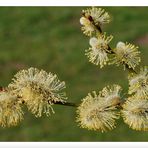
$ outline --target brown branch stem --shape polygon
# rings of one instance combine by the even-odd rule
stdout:
[[[73,103],[69,102],[65,102],[58,101],[54,102],[54,104],[66,106],[74,107],[78,107],[78,104]]]

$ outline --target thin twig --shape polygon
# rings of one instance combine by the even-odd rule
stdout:
[[[78,107],[78,104],[73,103],[69,102],[65,102],[58,101],[54,102],[54,104],[63,105],[65,106]]]
[[[66,106],[74,107],[78,107],[79,105],[75,103],[67,102],[57,101],[53,102],[55,101],[51,102],[54,104]],[[22,104],[25,104],[25,102],[26,101],[22,100]],[[51,104],[50,100],[49,102],[48,100],[48,104]],[[22,98],[20,97],[18,96],[18,98]]]

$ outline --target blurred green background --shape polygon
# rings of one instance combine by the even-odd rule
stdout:
[[[123,87],[126,94],[128,86],[127,75],[127,71],[123,72],[123,67],[107,66],[102,69],[88,62],[88,60],[83,51],[89,47],[88,40],[90,39],[83,35],[80,29],[79,19],[81,15],[81,10],[86,8],[78,7],[1,7],[0,10],[0,84],[3,86],[7,86],[13,76],[18,70],[31,67],[35,67],[58,74],[60,80],[65,80],[67,87],[65,90],[70,102],[78,102],[90,92],[93,90],[99,91],[107,84],[117,83]],[[58,105],[54,105],[55,114],[50,117],[35,118],[31,113],[27,112],[25,114],[25,120],[16,127],[6,128],[0,128],[0,141],[148,141],[148,132],[139,132],[129,129],[127,125],[123,123],[122,119],[118,120],[117,128],[110,132],[104,133],[89,131],[79,128],[75,120],[75,108],[62,106]],[[127,41],[140,46],[139,50],[141,51],[142,62],[143,66],[148,64],[147,56],[148,54],[148,7],[104,7],[110,13],[112,18],[112,22],[103,28],[108,34],[111,34],[115,37],[111,44],[112,47],[115,47],[118,41]]]

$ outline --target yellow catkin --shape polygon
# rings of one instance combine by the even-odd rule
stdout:
[[[125,64],[129,66],[127,67],[134,69],[138,64],[139,66],[139,62],[141,61],[139,54],[141,53],[138,51],[138,47],[132,44],[128,43],[118,42],[116,48],[114,49],[115,55],[115,57],[113,59],[113,63],[118,64],[116,65]]]
[[[61,82],[58,78],[57,75],[51,74],[53,73],[48,73],[43,70],[39,70],[35,68],[30,68],[27,70],[22,70],[15,75],[12,83],[8,86],[14,93],[19,94],[25,102],[25,103],[30,111],[37,117],[43,116],[42,115],[42,113],[45,113],[48,117],[52,111],[53,113],[52,104],[53,106],[54,102],[59,101],[63,102],[66,98],[65,93],[61,92],[65,87],[65,82]]]
[[[123,110],[121,112],[125,123],[129,125],[129,127],[135,130],[142,131],[148,131],[148,100],[146,99],[140,99],[136,96],[131,96],[133,97],[129,97],[126,102],[125,102],[123,106]]]
[[[89,129],[90,130],[94,130],[103,132],[114,129],[115,127],[115,119],[117,119],[119,118],[119,114],[117,110],[117,105],[119,104],[120,100],[120,93],[121,87],[117,85],[112,85],[114,86],[109,86],[105,87],[102,91],[101,90],[98,96],[95,91],[91,94],[89,94],[83,99],[81,104],[80,105],[77,109],[77,122],[79,123],[80,127]]]
[[[96,33],[96,29],[94,25],[102,25],[110,22],[110,17],[108,13],[104,11],[105,10],[100,8],[96,8],[92,7],[94,8],[84,10],[82,11],[83,15],[80,19],[80,23],[82,26],[82,28],[81,28],[84,34],[88,36],[92,36],[95,31]],[[92,22],[93,20],[93,24]]]
[[[87,56],[90,62],[96,65],[100,65],[100,68],[104,67],[107,63],[109,59],[108,58],[107,52],[108,48],[108,45],[110,41],[111,41],[113,37],[111,36],[106,37],[106,34],[99,34],[97,38],[96,37],[92,37],[90,40],[90,44],[91,46],[88,50],[87,49],[85,54],[87,55]]]

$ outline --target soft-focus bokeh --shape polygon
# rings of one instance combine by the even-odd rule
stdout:
[[[123,67],[107,66],[102,69],[88,62],[88,60],[83,51],[89,47],[88,40],[90,39],[83,35],[80,29],[79,19],[83,8],[79,7],[29,7],[31,8],[23,7],[8,7],[2,8],[1,6],[0,11],[0,85],[7,86],[13,76],[18,70],[31,67],[35,67],[58,74],[60,80],[64,80],[67,86],[66,91],[70,102],[76,102],[80,103],[80,100],[93,90],[99,90],[108,84],[116,83],[120,85],[124,88],[124,93],[126,93],[128,88],[127,71],[123,72]],[[148,132],[139,132],[129,129],[127,125],[123,123],[122,118],[118,122],[117,128],[112,131],[105,133],[94,132],[79,128],[75,120],[75,108],[57,105],[53,105],[56,113],[50,117],[35,118],[31,113],[27,112],[25,114],[25,120],[16,127],[8,128],[0,128],[0,141],[148,141]],[[115,37],[110,46],[114,47],[118,41],[126,41],[134,43],[140,47],[142,62],[143,65],[148,65],[148,7],[138,7],[140,8],[132,7],[104,7],[112,16],[112,22],[102,29]]]

